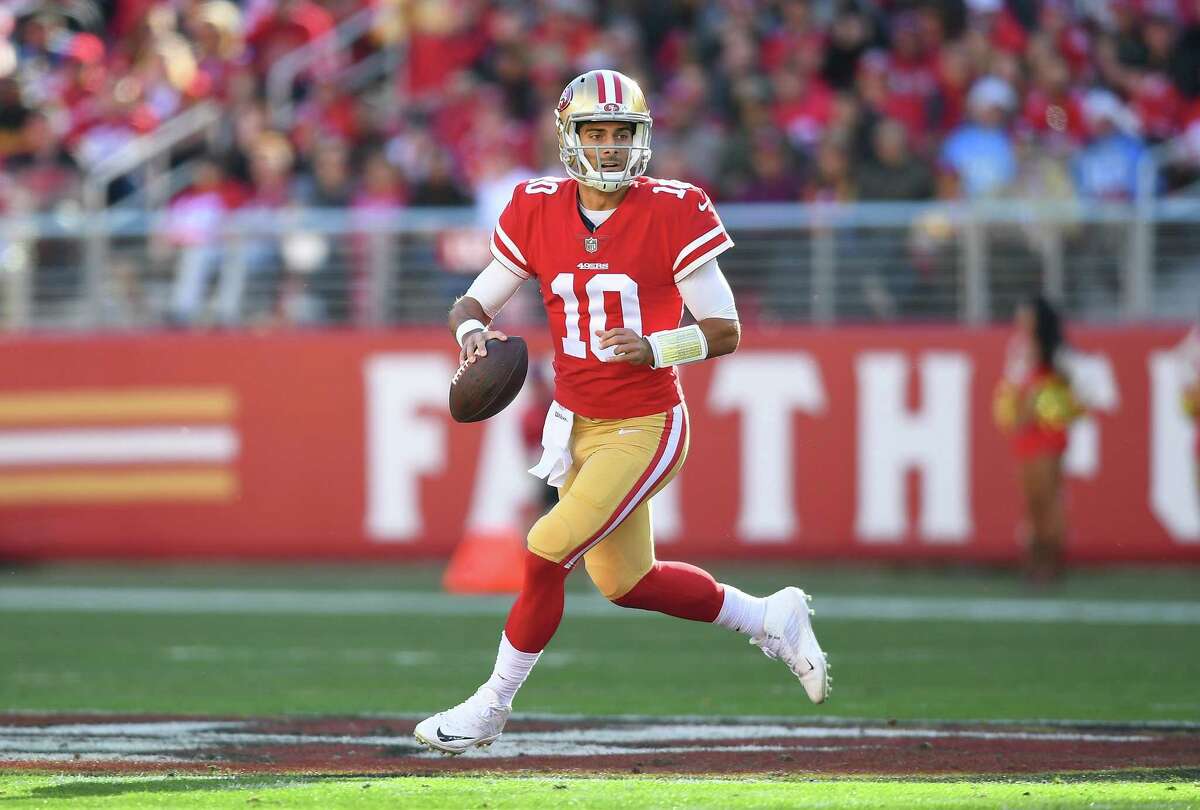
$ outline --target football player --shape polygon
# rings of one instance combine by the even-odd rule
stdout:
[[[722,626],[747,635],[768,657],[781,659],[797,677],[814,703],[825,701],[830,689],[829,667],[812,629],[807,595],[792,586],[765,598],[749,595],[690,564],[655,560],[649,502],[678,472],[687,454],[690,427],[674,367],[728,354],[738,347],[740,329],[733,296],[716,258],[734,245],[705,192],[689,184],[643,176],[650,158],[651,115],[641,88],[632,79],[612,70],[593,70],[574,79],[565,87],[555,113],[561,157],[569,178],[545,177],[518,184],[494,231],[491,246],[494,259],[451,310],[448,324],[461,346],[460,361],[470,363],[487,354],[486,341],[507,337],[487,325],[527,278],[538,279],[555,348],[555,397],[543,429],[543,457],[531,472],[559,488],[559,501],[528,533],[523,586],[504,626],[493,675],[466,701],[419,723],[414,733],[418,741],[453,755],[500,737],[515,696],[557,628],[563,614],[565,577],[582,561],[599,591],[616,604]],[[684,304],[697,322],[680,328]]]

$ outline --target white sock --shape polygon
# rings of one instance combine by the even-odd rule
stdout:
[[[744,634],[751,638],[763,634],[767,599],[747,594],[732,586],[722,583],[724,598],[722,606],[714,623],[718,625]]]
[[[496,692],[504,706],[511,706],[513,699],[542,653],[526,653],[513,647],[504,633],[502,633],[495,666],[492,675],[484,685]]]

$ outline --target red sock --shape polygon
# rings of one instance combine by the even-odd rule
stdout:
[[[526,550],[524,568],[524,578],[521,591],[510,612],[504,631],[511,645],[521,652],[535,653],[543,650],[556,631],[563,615],[565,579],[569,571],[561,566]]]
[[[613,601],[620,606],[654,611],[681,618],[710,623],[714,621],[720,612],[724,598],[721,586],[703,569],[681,562],[656,562],[648,573],[625,595]]]

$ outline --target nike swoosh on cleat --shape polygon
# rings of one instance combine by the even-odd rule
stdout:
[[[436,732],[438,739],[443,742],[448,742],[460,740],[468,740],[473,738],[466,736],[456,736],[444,734],[440,727],[439,727]]]

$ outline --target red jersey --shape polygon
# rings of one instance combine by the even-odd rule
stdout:
[[[492,254],[502,265],[522,278],[536,277],[542,291],[555,351],[555,400],[576,413],[593,418],[627,418],[667,411],[682,400],[675,369],[605,362],[612,357],[612,348],[601,349],[594,331],[625,327],[643,335],[679,327],[683,305],[676,283],[733,245],[704,190],[676,181],[636,177],[622,202],[604,223],[592,230],[579,209],[576,180],[549,176],[520,183],[500,217],[491,241]]]

